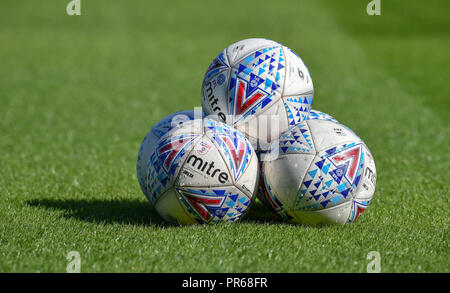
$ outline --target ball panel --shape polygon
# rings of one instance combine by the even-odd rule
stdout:
[[[192,120],[196,118],[201,118],[203,114],[201,111],[188,110],[184,111],[180,111],[167,116],[162,119],[148,131],[141,145],[139,150],[136,168],[138,180],[140,184],[142,190],[145,195],[149,198],[149,192],[147,188],[148,183],[147,181],[149,173],[150,164],[150,160],[151,156],[155,149],[157,143],[160,138],[169,131],[175,127],[187,121]]]
[[[271,148],[271,152],[275,152],[277,151],[281,154],[316,154],[316,150],[310,129],[308,123],[303,122],[289,128],[289,129],[281,134],[279,139],[272,144]]]
[[[232,185],[233,181],[228,169],[219,151],[214,143],[207,137],[204,136],[202,138],[198,139],[192,147],[190,152],[186,157],[179,173],[176,185],[180,187],[186,186],[193,187],[215,186]]]
[[[222,187],[204,188],[193,188],[189,187],[177,188],[178,193],[180,194],[180,201],[184,209],[192,218],[196,222],[202,224],[214,223],[215,224],[226,221],[229,222],[233,222],[240,219],[247,209],[250,203],[250,199],[242,192],[234,186],[220,186]]]
[[[307,120],[311,109],[313,99],[313,95],[299,95],[301,96],[296,96],[282,97],[283,101],[286,115],[288,120],[289,126],[295,125],[303,121]]]
[[[206,136],[216,145],[229,169],[233,182],[236,182],[246,169],[250,161],[251,156],[254,151],[248,140],[245,137],[245,136],[230,126],[211,119],[205,119],[204,122]],[[252,176],[256,176],[257,169],[252,171],[256,173]]]
[[[241,190],[247,195],[249,199],[253,199],[257,191],[258,184],[259,180],[259,164],[258,159],[254,150],[251,155],[250,161],[248,165],[242,174],[240,178],[235,182],[235,186]],[[255,174],[256,171],[256,176]]]
[[[300,213],[295,213],[294,216],[298,223],[315,225],[328,224],[340,224],[342,225],[346,223],[352,208],[352,201],[351,201],[329,208],[323,210],[311,211],[303,211]]]
[[[171,136],[184,135],[202,135],[203,133],[203,119],[192,119],[194,120],[187,121],[181,124],[174,127],[168,132],[163,136],[162,136],[160,140]]]
[[[337,123],[339,122],[329,114],[317,110],[311,109],[311,110],[307,119],[308,120],[324,120],[331,121]]]
[[[239,62],[246,56],[252,54],[254,51],[265,48],[272,47],[280,46],[280,44],[274,41],[266,39],[260,38],[252,38],[246,39],[234,43],[225,49],[226,53],[230,66],[235,66]]]
[[[170,130],[182,124],[191,120],[197,119],[201,119],[203,115],[202,111],[188,110],[180,111],[167,116],[158,122],[151,130],[155,135],[159,138],[166,134]]]
[[[293,219],[293,215],[290,214],[291,211],[285,206],[273,192],[271,186],[265,173],[263,173],[262,178],[261,185],[261,189],[258,194],[258,198],[262,201],[264,205],[280,216],[284,219],[288,221]]]
[[[205,76],[204,74],[204,79],[208,79],[212,76],[217,74],[219,72],[230,68],[230,64],[227,59],[226,52],[226,50],[224,50],[218,54],[216,58],[212,61],[206,71]]]
[[[354,200],[353,199],[351,208],[352,207],[349,219],[348,218],[348,223],[352,223],[356,221],[367,208],[369,206],[370,202],[371,201],[355,200]]]
[[[258,50],[253,53],[248,55],[238,63],[232,67],[230,78],[229,93],[229,113],[234,116],[233,124],[244,121],[252,115],[257,115],[265,109],[276,103],[281,96],[284,80],[285,63],[283,54],[283,50],[278,46]]]
[[[299,188],[303,178],[305,177],[311,163],[314,159],[316,155],[296,154],[290,154],[288,155],[283,155],[272,161],[267,161],[263,163],[263,171],[265,175],[265,181],[272,191],[271,196],[276,198],[282,204],[286,210],[291,211],[303,195],[299,193]]]
[[[177,127],[170,131],[158,141],[154,152],[151,157],[149,167],[149,174],[147,182],[148,197],[150,198],[151,203],[154,203],[163,192],[172,186],[178,175],[179,170],[191,148],[195,141],[201,137],[201,134],[195,133],[184,133]],[[188,122],[185,124],[193,124]]]
[[[303,180],[300,190],[301,196],[294,207],[298,211],[306,211],[327,209],[352,200],[352,194],[359,182],[362,168],[362,161],[363,157],[362,150],[362,143],[351,143],[349,144],[339,145],[318,153],[308,170]]]
[[[187,213],[183,206],[180,202],[180,196],[174,188],[170,188],[163,194],[158,199],[155,204],[155,209],[162,218],[167,221],[174,224],[182,224],[184,225],[197,223],[193,219],[189,213]]]
[[[365,143],[363,146],[363,152],[364,156],[363,167],[361,171],[361,180],[354,194],[354,199],[363,202],[361,201],[369,202],[372,198],[375,190],[376,182],[376,170],[375,163],[371,154]]]
[[[363,145],[364,155],[364,166],[362,170],[361,179],[357,189],[354,193],[353,203],[352,208],[351,214],[349,219],[349,223],[356,221],[365,210],[366,210],[370,203],[374,194],[376,183],[376,169],[374,161],[372,156],[369,150],[365,144]]]
[[[155,148],[156,142],[160,139],[151,129],[146,135],[140,147],[138,154],[137,163],[136,168],[137,176],[141,189],[148,199],[148,195],[147,182],[150,158]]]
[[[202,87],[202,97],[201,99],[202,107],[208,116],[215,115],[215,119],[222,122],[231,124],[232,122],[229,116],[228,91],[230,72],[230,68],[219,71],[216,74],[212,75],[208,78],[205,77]]]
[[[355,134],[344,125],[324,120],[307,120],[306,122],[310,128],[311,134],[315,147],[317,151],[321,151],[336,145],[361,140]]]
[[[314,92],[312,80],[308,70],[301,58],[291,50],[288,48],[283,46],[283,49],[286,60],[286,67],[287,69],[285,75],[286,75],[283,93],[282,92],[283,96],[300,95],[308,95],[312,96]]]

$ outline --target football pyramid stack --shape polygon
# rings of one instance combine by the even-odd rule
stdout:
[[[214,224],[237,221],[254,205],[258,198],[267,208],[287,221],[305,224],[343,224],[355,222],[368,206],[375,191],[376,175],[374,160],[366,144],[351,130],[337,121],[330,115],[311,109],[314,93],[313,83],[308,70],[300,57],[287,47],[268,39],[247,39],[235,43],[220,52],[207,69],[202,86],[202,109],[177,112],[165,117],[149,130],[138,152],[137,173],[141,189],[157,212],[167,221],[178,224]]]

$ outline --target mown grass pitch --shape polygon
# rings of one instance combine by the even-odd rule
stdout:
[[[366,1],[183,1],[82,1],[82,16],[66,16],[65,7],[69,1],[9,1],[0,3],[0,272],[66,272],[67,252],[76,250],[81,254],[81,272],[366,272],[369,251],[380,252],[382,272],[449,272],[449,167],[450,57],[448,53],[450,25],[449,1],[381,1],[381,16],[367,16]],[[256,204],[242,222],[232,225],[180,227],[167,225],[153,212],[140,190],[135,173],[136,156],[141,141],[150,127],[169,113],[200,106],[200,89],[204,71],[218,52],[231,43],[249,37],[265,37],[279,41],[295,50],[307,64],[315,84],[314,108],[329,113],[358,133],[371,149],[377,166],[377,188],[372,204],[355,224],[317,228],[286,224],[269,214],[261,204]]]

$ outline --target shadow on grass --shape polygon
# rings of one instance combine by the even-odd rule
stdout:
[[[162,218],[157,213],[148,203],[138,200],[95,200],[73,199],[37,199],[28,201],[27,202],[28,205],[40,208],[60,210],[64,212],[63,216],[67,218],[71,218],[87,222],[102,223],[113,223],[148,226],[165,226],[166,224]]]
[[[289,224],[284,221],[278,216],[266,207],[258,200],[256,202],[252,203],[249,209],[245,215],[242,219],[242,222],[251,222],[261,224]]]
[[[34,207],[43,208],[51,210],[59,210],[63,211],[63,217],[76,219],[81,221],[99,223],[105,223],[109,224],[113,223],[148,226],[177,226],[164,221],[148,203],[138,200],[129,200],[125,199],[119,200],[107,200],[65,199],[36,199],[27,201],[27,204]],[[261,224],[288,224],[268,209],[261,202],[257,201],[251,205],[249,209],[243,218],[241,222]]]

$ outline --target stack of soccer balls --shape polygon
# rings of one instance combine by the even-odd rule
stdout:
[[[313,98],[313,83],[307,68],[299,56],[288,48],[274,41],[263,39],[246,39],[233,44],[225,49],[212,61],[205,74],[202,87],[202,111],[183,111],[167,116],[150,129],[140,147],[137,164],[137,174],[142,190],[157,212],[167,221],[180,224],[235,222],[243,216],[257,197],[270,209],[287,221],[305,224],[353,223],[368,206],[374,193],[376,181],[376,172],[373,158],[367,146],[355,133],[327,114],[311,109]]]

